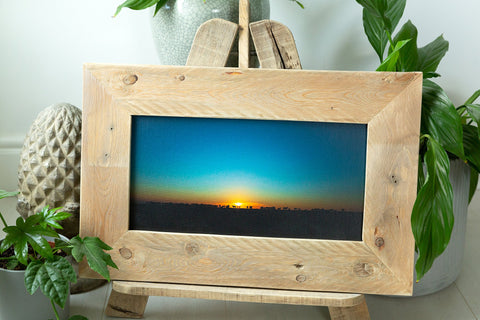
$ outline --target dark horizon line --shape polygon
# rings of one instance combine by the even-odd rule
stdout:
[[[158,201],[150,200],[140,200],[131,198],[131,203],[161,204],[187,205],[188,206],[192,205],[201,206],[205,206],[218,208],[231,209],[242,210],[240,209],[249,210],[264,210],[287,211],[317,211],[349,213],[363,213],[363,210],[359,210],[359,211],[343,209],[343,208],[339,210],[331,208],[314,208],[310,209],[296,208],[285,207],[267,206],[256,207],[250,206],[243,207],[229,206],[230,205],[225,206],[213,204],[197,203],[169,202]]]

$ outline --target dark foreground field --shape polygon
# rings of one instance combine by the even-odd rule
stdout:
[[[130,230],[142,230],[172,232],[214,234],[271,237],[317,239],[346,240],[361,241],[363,213],[359,212],[343,212],[319,209],[309,210],[283,210],[271,208],[255,209],[224,208],[212,205],[147,202],[136,202],[132,201],[130,207]]]

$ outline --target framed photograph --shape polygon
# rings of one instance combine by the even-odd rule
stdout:
[[[81,236],[98,236],[114,248],[111,254],[120,270],[112,270],[112,279],[122,280],[299,290],[409,295],[413,284],[414,242],[410,222],[410,214],[415,201],[422,84],[422,73],[334,72],[321,71],[152,66],[135,66],[86,64],[84,68],[84,87],[81,198]],[[91,271],[82,265],[81,276],[95,277]]]

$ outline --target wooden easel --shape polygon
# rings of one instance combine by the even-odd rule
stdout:
[[[128,318],[142,318],[149,296],[160,296],[263,303],[303,305],[312,306],[327,306],[332,320],[366,320],[370,319],[367,305],[363,294],[355,294],[266,289],[226,287],[178,284],[113,281],[112,291],[105,312],[109,316]],[[191,66],[201,66],[224,67],[237,34],[239,35],[239,69],[249,68],[249,37],[251,33],[261,68],[286,69],[302,69],[293,37],[289,29],[278,22],[266,20],[249,24],[249,0],[240,0],[239,25],[220,19],[212,19],[201,25],[196,35],[186,65]]]

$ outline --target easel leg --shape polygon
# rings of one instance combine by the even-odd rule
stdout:
[[[328,307],[331,319],[332,320],[370,320],[370,316],[369,313],[365,298],[363,298],[363,302],[357,305],[349,307]]]
[[[104,313],[108,316],[127,318],[142,318],[145,310],[148,299],[148,296],[130,295],[116,292],[112,289],[107,306]]]

